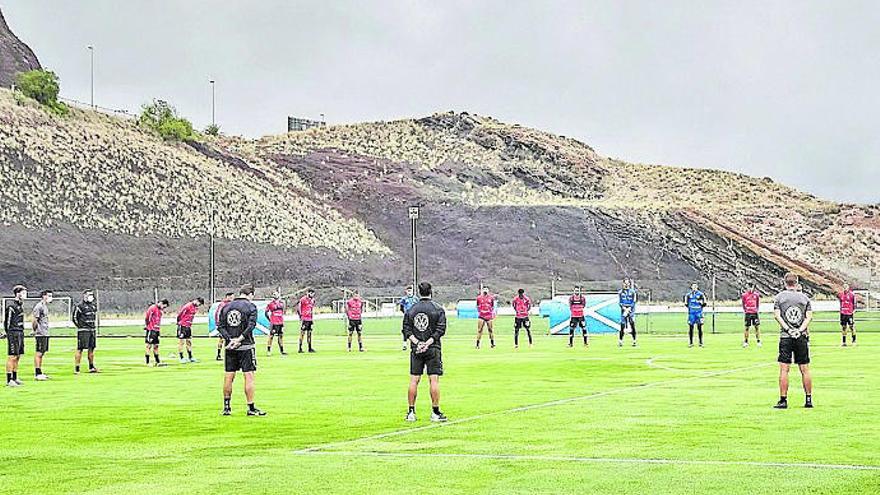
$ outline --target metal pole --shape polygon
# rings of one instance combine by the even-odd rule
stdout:
[[[712,333],[715,334],[716,332],[716,277],[713,273],[712,282]]]
[[[88,49],[90,52],[90,62],[91,84],[90,82],[91,90],[91,106],[93,110],[95,108],[94,95],[94,47],[89,44]]]
[[[417,222],[420,212],[419,206],[411,206],[409,209],[409,217],[411,221],[411,235],[413,258],[412,274],[413,278],[413,289],[417,294],[418,286],[418,257],[417,234]]]
[[[215,301],[215,236],[214,227],[215,215],[214,204],[212,200],[210,207],[210,214],[209,233],[210,239],[209,246],[210,254],[209,252],[210,265],[209,272],[210,284],[209,282],[210,290],[210,298],[211,302]]]
[[[210,80],[211,87],[212,91],[212,126],[216,126],[215,115],[215,80]]]

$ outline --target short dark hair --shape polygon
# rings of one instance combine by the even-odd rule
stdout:
[[[167,307],[168,306],[170,306],[170,303],[168,299],[162,299],[159,303]]]
[[[50,290],[42,290],[40,294],[40,297],[43,297],[50,294],[52,294],[54,293]]]
[[[83,295],[93,294],[94,291],[90,289],[87,289],[82,292]]]
[[[312,288],[309,288],[305,291],[308,293],[313,293],[316,291]]]
[[[432,285],[428,282],[420,282],[418,288],[420,297],[430,297],[432,294]]]
[[[233,292],[228,292],[224,295],[227,296],[233,296],[236,294]]]
[[[519,295],[523,295],[524,294],[524,290],[523,288],[519,288],[517,292],[518,292]]]
[[[21,292],[26,290],[26,287],[23,285],[15,285],[13,289],[13,294],[16,295],[20,293]]]
[[[254,293],[254,288],[252,284],[245,284],[240,288],[239,293],[242,295],[253,295]]]
[[[201,297],[197,297],[195,300],[201,305],[205,304],[204,303],[204,299]]]

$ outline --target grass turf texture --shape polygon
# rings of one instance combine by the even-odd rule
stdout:
[[[777,493],[880,493],[880,364],[873,332],[864,333],[859,347],[840,349],[838,334],[815,333],[812,340],[816,409],[805,411],[798,373],[793,370],[789,411],[771,409],[777,397],[776,333],[765,318],[765,347],[742,349],[738,333],[707,335],[707,348],[688,349],[683,334],[643,336],[638,347],[617,348],[615,335],[594,336],[590,349],[565,347],[567,338],[543,336],[547,328],[536,320],[536,348],[512,349],[511,318],[500,318],[497,349],[473,350],[474,320],[452,320],[444,348],[443,409],[454,423],[431,427],[427,382],[420,389],[417,424],[403,423],[409,357],[399,349],[396,320],[366,320],[366,353],[346,353],[340,322],[319,321],[315,332],[317,355],[296,355],[297,324],[287,324],[287,357],[265,357],[264,338],[258,344],[257,405],[270,413],[264,418],[246,418],[241,377],[235,383],[232,418],[220,417],[222,364],[214,361],[214,339],[196,339],[197,364],[176,364],[176,341],[166,327],[161,355],[171,366],[158,369],[144,367],[142,339],[99,339],[99,375],[72,376],[73,339],[55,339],[43,367],[54,379],[43,384],[32,381],[32,339],[20,367],[26,387],[0,390],[0,466],[0,493],[229,493],[409,493],[423,489],[441,493]],[[775,466],[771,463],[875,466],[875,470],[851,470],[832,467]],[[531,405],[539,407],[511,412],[515,408]]]

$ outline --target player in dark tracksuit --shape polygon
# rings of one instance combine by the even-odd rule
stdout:
[[[7,339],[8,351],[8,355],[6,365],[6,383],[8,387],[18,387],[23,384],[18,378],[18,373],[20,357],[24,354],[24,314],[22,302],[27,296],[27,288],[21,285],[13,287],[14,299],[7,304],[4,316],[4,331]]]
[[[243,373],[245,380],[245,393],[248,405],[247,416],[263,416],[267,414],[254,406],[254,373],[256,369],[256,359],[255,342],[253,334],[257,321],[258,310],[252,301],[254,293],[254,287],[248,284],[240,288],[239,297],[224,306],[218,319],[218,331],[226,342],[225,353],[225,376],[223,388],[224,402],[222,413],[225,416],[231,415],[231,402],[232,388],[235,376],[239,370]]]
[[[439,378],[443,373],[440,338],[445,334],[447,323],[444,309],[431,299],[432,295],[432,287],[430,283],[422,282],[418,287],[420,300],[405,313],[402,332],[405,338],[411,345],[410,372],[410,382],[408,392],[409,409],[405,420],[411,422],[416,421],[415,408],[418,387],[421,377],[426,371],[429,376],[432,407],[431,422],[444,422],[448,419],[439,409]]]
[[[74,309],[71,319],[74,325],[77,329],[77,349],[75,353],[75,374],[80,374],[80,365],[83,351],[86,350],[89,364],[89,373],[100,373],[94,363],[94,353],[96,345],[97,305],[94,299],[94,292],[86,290],[83,294],[83,300]]]
[[[619,304],[621,312],[621,316],[618,345],[622,348],[626,328],[628,327],[631,333],[633,346],[637,345],[637,338],[635,316],[637,297],[637,290],[629,279],[625,279],[622,288],[619,292]]]

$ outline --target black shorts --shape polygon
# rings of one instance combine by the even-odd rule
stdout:
[[[434,348],[430,348],[423,353],[418,354],[411,351],[410,368],[410,375],[424,375],[426,370],[428,375],[443,375],[443,370],[441,350]]]
[[[158,331],[145,330],[145,343],[152,345],[160,345],[160,336]]]
[[[283,336],[284,332],[283,330],[285,325],[281,324],[272,324],[270,327],[270,331],[269,335],[272,336]]]
[[[749,327],[750,326],[754,326],[756,327],[760,325],[760,321],[758,313],[745,313],[744,318],[745,326]]]
[[[780,338],[779,345],[778,363],[791,364],[793,361],[796,365],[810,364],[809,347],[809,336],[802,336],[797,339],[791,338]]]
[[[840,325],[843,326],[854,326],[854,315],[850,315],[840,314]]]
[[[250,349],[246,350],[225,350],[225,372],[232,372],[241,371],[244,372],[252,372],[257,370],[256,354],[255,349]]]
[[[579,326],[583,329],[584,327],[585,329],[585,317],[576,317],[572,316],[570,320],[570,329],[574,329]]]
[[[24,354],[25,345],[24,342],[24,332],[12,331],[7,333],[8,356],[19,356]]]
[[[191,327],[186,327],[178,325],[177,334],[177,338],[182,340],[185,339],[192,339],[192,331]]]
[[[349,320],[349,322],[348,329],[349,333],[356,332],[361,333],[362,331],[362,320],[358,319],[356,320]]]
[[[312,330],[313,325],[313,321],[309,320],[307,321],[301,321],[301,332],[311,332]]]
[[[79,330],[77,333],[77,350],[94,350],[96,347],[96,330]]]
[[[530,321],[528,317],[521,318],[516,316],[514,325],[516,331],[520,329],[525,327],[526,331],[530,329]]]
[[[35,336],[35,349],[37,353],[46,354],[49,350],[49,342],[50,336]]]
[[[481,320],[488,323],[491,323],[494,319],[493,317],[489,317],[479,316],[479,320]]]

